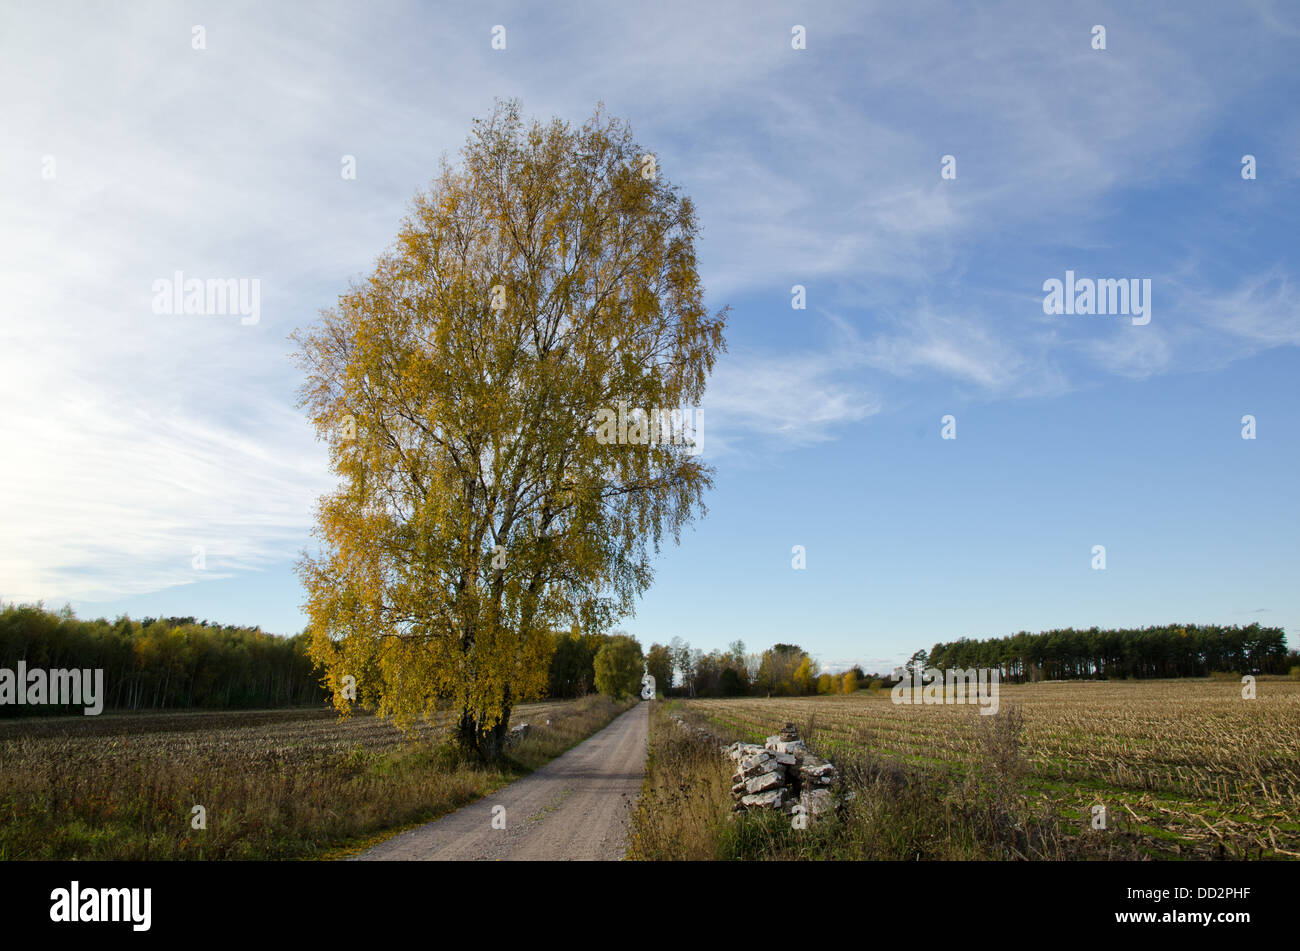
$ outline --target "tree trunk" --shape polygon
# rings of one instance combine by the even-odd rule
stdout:
[[[504,752],[508,730],[508,724],[511,707],[507,702],[502,718],[492,727],[478,720],[474,713],[467,709],[462,711],[457,730],[457,738],[462,750],[475,756],[486,763],[497,760]]]

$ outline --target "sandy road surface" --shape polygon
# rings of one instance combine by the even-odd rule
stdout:
[[[614,860],[624,857],[629,814],[641,790],[647,750],[649,704],[642,703],[623,714],[598,733],[531,774],[470,805],[393,838],[356,857],[360,860]],[[493,829],[493,806],[505,806],[505,829]]]

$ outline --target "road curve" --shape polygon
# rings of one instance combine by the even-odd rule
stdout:
[[[468,806],[388,840],[355,857],[359,860],[619,860],[625,855],[628,820],[643,781],[648,742],[648,703],[639,703],[596,734],[529,775]],[[494,806],[505,806],[503,816]]]

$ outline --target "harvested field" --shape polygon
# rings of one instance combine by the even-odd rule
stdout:
[[[512,748],[507,762],[498,768],[466,761],[439,739],[444,721],[409,738],[388,722],[364,713],[342,720],[330,709],[108,715],[0,721],[0,859],[215,859],[312,857],[370,841],[387,830],[430,819],[476,799],[532,769],[599,729],[626,706],[591,696],[579,701],[552,701],[521,705],[512,714],[511,723],[527,722],[536,729]],[[194,806],[203,806],[206,828],[194,828]]]
[[[1138,838],[1145,854],[1160,856],[1300,858],[1300,682],[1263,676],[1258,682],[1256,699],[1243,700],[1240,682],[1191,678],[1166,681],[1070,682],[1001,686],[1000,705],[1014,705],[1023,715],[1022,747],[1029,768],[1025,791],[1061,814],[1066,828],[1089,835],[1094,804],[1107,807],[1108,827]],[[760,741],[788,720],[795,722],[822,755],[865,753],[922,768],[963,772],[982,769],[978,720],[984,719],[973,705],[892,704],[889,691],[863,691],[848,696],[690,700],[685,707],[725,737]]]

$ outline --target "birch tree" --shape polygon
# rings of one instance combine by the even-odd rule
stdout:
[[[509,101],[475,124],[457,163],[444,162],[429,189],[417,194],[392,246],[311,326],[292,335],[303,376],[300,403],[329,451],[338,487],[317,503],[316,548],[299,562],[312,634],[311,651],[341,711],[363,701],[406,727],[441,710],[453,711],[460,744],[486,759],[499,756],[511,708],[545,690],[553,630],[602,631],[630,611],[653,578],[651,559],[665,539],[702,514],[712,475],[692,438],[648,443],[595,438],[615,409],[697,407],[724,340],[726,310],[707,311],[696,263],[697,220],[692,202],[665,179],[654,155],[636,144],[627,125],[598,109],[584,125],[521,120],[518,102]]]

